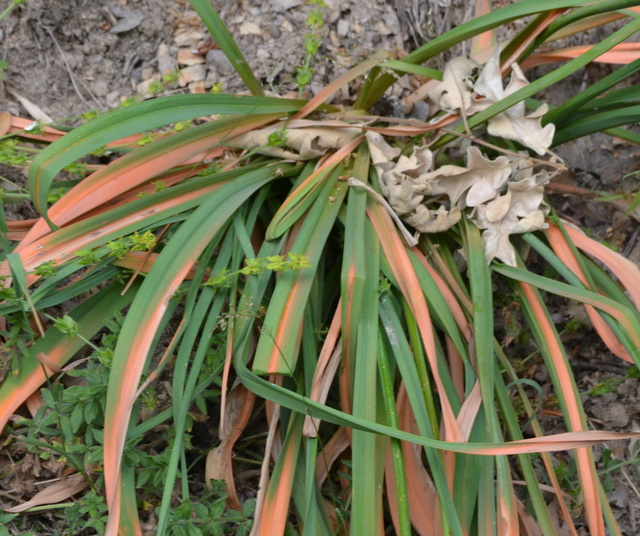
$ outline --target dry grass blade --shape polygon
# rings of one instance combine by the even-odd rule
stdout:
[[[208,486],[212,479],[225,481],[228,495],[227,507],[241,511],[242,507],[237,495],[234,482],[234,474],[232,465],[233,449],[236,442],[244,430],[250,418],[256,395],[240,384],[232,389],[227,398],[226,410],[223,423],[219,436],[221,441],[219,445],[208,453],[205,468],[206,482]]]
[[[546,313],[538,295],[531,286],[520,283],[520,288],[532,311],[538,325],[548,346],[550,355],[553,361],[554,371],[563,390],[562,398],[568,424],[572,431],[579,431],[586,430],[583,413],[572,374],[552,323]],[[576,457],[585,505],[586,517],[592,536],[604,536],[604,524],[598,486],[598,480],[593,461],[593,455],[590,449],[576,449]]]
[[[586,304],[584,306],[591,321],[594,327],[603,341],[612,353],[626,361],[633,362],[632,358],[604,319],[593,306]],[[564,238],[560,230],[554,226],[550,226],[546,233],[551,246],[562,261],[567,266],[574,272],[584,284],[588,287],[587,279],[581,268],[570,247]]]
[[[422,339],[436,384],[443,412],[443,420],[444,438],[448,441],[464,441],[449,401],[446,396],[444,386],[438,372],[439,366],[436,356],[434,336],[429,313],[425,298],[406,250],[388,214],[382,209],[378,203],[368,203],[367,211],[379,237],[382,247],[405,298],[410,305],[419,327]]]
[[[14,507],[4,508],[7,513],[17,513],[25,511],[38,506],[53,504],[57,503],[72,497],[90,486],[82,474],[76,474],[64,478],[48,486],[33,496],[31,500]]]
[[[573,59],[589,51],[593,47],[589,46],[575,46],[532,55],[521,64],[524,69],[529,69],[545,64]],[[599,63],[619,64],[624,65],[628,64],[640,57],[640,43],[622,43],[617,45],[607,52],[598,57],[595,61]]]

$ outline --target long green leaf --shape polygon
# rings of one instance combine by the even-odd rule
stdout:
[[[616,70],[590,86],[585,90],[580,92],[556,108],[548,112],[543,119],[543,124],[552,123],[561,126],[571,115],[575,111],[588,104],[598,102],[594,99],[610,89],[614,86],[640,70],[640,58]]]
[[[366,256],[362,293],[362,309],[355,325],[356,344],[355,365],[353,372],[353,414],[369,421],[378,421],[376,404],[378,387],[377,367],[378,317],[379,272],[380,245],[370,222],[365,221],[364,232],[361,238]],[[380,524],[382,516],[380,495],[377,491],[381,487],[383,456],[380,455],[380,439],[367,432],[353,430],[352,449],[357,455],[353,457],[352,506],[351,535],[356,536],[363,534],[379,534],[382,528]]]
[[[346,182],[337,180],[343,169],[340,165],[326,180],[319,195],[312,207],[304,218],[295,242],[289,251],[294,254],[305,254],[312,267],[290,272],[286,272],[281,275],[273,292],[258,345],[252,369],[259,374],[291,374],[295,369],[298,355],[303,315],[313,280],[328,237],[332,229],[348,189]]]
[[[124,322],[114,353],[105,409],[105,482],[109,507],[111,512],[106,534],[115,534],[119,523],[119,497],[118,480],[126,434],[136,391],[146,360],[170,299],[177,290],[189,269],[213,237],[247,198],[261,186],[267,183],[273,176],[259,177],[248,175],[237,179],[209,196],[172,237],[161,253],[138,293]]]
[[[259,96],[264,94],[261,84],[256,78],[235,41],[217,12],[211,4],[210,0],[189,0],[192,6],[196,11],[218,44],[249,89],[253,95]]]
[[[614,110],[610,110],[602,113],[595,113],[585,118],[573,121],[563,128],[558,130],[554,137],[554,145],[559,145],[566,142],[598,132],[624,125],[636,124],[640,121],[640,105],[634,105]]]
[[[209,95],[196,95],[172,96],[147,101],[109,112],[77,128],[40,152],[33,160],[29,170],[29,187],[35,204],[41,215],[46,213],[48,191],[57,173],[67,165],[95,150],[126,136],[153,129],[180,121],[217,114],[236,115],[247,115],[294,112],[300,109],[306,102],[302,101],[264,97],[239,97],[228,95]]]

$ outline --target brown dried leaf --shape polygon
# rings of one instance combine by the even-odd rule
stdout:
[[[255,395],[241,384],[237,384],[230,392],[227,399],[226,411],[221,423],[219,435],[221,443],[209,452],[206,459],[205,470],[206,485],[210,488],[211,479],[226,481],[228,495],[227,506],[232,509],[241,510],[241,506],[236,492],[232,462],[233,448],[238,438],[244,430],[251,415],[255,399]]]
[[[380,187],[383,194],[388,200],[392,208],[400,215],[411,213],[420,205],[427,190],[427,183],[423,177],[430,169],[433,161],[432,152],[426,147],[414,147],[412,155],[408,157],[401,155],[396,163],[391,160],[400,154],[400,149],[394,149],[387,144],[383,137],[376,133],[367,132],[366,136],[374,165],[378,174]]]
[[[81,474],[75,474],[52,484],[39,492],[30,500],[15,507],[3,509],[7,512],[12,513],[17,513],[22,512],[34,507],[44,505],[57,503],[69,498],[88,487],[88,483]]]
[[[269,146],[269,136],[277,130],[274,126],[264,129],[256,130],[234,137],[227,141],[228,146],[241,148],[256,149],[259,154],[294,160],[308,160],[321,156],[331,149],[338,149],[361,134],[361,130],[357,128],[347,128],[341,129],[314,127],[286,130],[286,142],[283,147],[275,146]]]
[[[0,112],[0,136],[3,136],[8,133],[8,132],[11,127],[12,121],[11,114],[8,112]]]

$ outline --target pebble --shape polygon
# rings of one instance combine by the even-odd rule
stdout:
[[[233,67],[231,63],[226,56],[221,50],[215,49],[207,52],[206,57],[206,62],[214,66],[219,72],[224,73],[233,72]]]
[[[195,81],[188,84],[188,88],[191,94],[202,94],[206,93],[205,82],[202,80],[198,80],[200,81]]]
[[[241,25],[239,29],[240,35],[262,35],[262,32],[259,26],[252,22],[246,21]]]
[[[179,49],[177,57],[178,64],[182,65],[189,66],[200,64],[205,62],[205,59],[201,56],[192,52],[191,49],[183,48]]]
[[[303,0],[271,0],[271,4],[274,11],[279,12],[284,12],[294,7],[297,7],[303,4]]]
[[[344,37],[348,34],[349,30],[349,22],[343,19],[338,22],[337,29],[337,33],[340,37]]]
[[[109,92],[106,96],[106,101],[109,108],[113,108],[119,105],[120,101],[120,93],[117,91],[111,91],[113,92]]]
[[[146,67],[146,68],[142,70],[141,76],[140,80],[143,82],[148,80],[152,78],[153,77],[155,72],[153,68],[151,67]]]
[[[178,83],[180,87],[184,87],[191,83],[191,82],[202,81],[206,78],[206,72],[205,68],[201,65],[192,65],[184,68],[180,70],[180,74],[179,78]]]
[[[179,47],[195,47],[199,41],[203,39],[204,35],[202,33],[195,30],[190,29],[179,33],[174,36],[174,40],[175,44]]]
[[[160,74],[156,74],[151,77],[137,84],[136,89],[137,93],[141,95],[145,95],[149,92],[149,88],[152,83],[160,81]]]
[[[272,25],[269,30],[269,34],[271,38],[277,39],[281,36],[281,32],[280,31],[276,25]]]
[[[416,119],[420,121],[425,122],[429,116],[429,106],[426,102],[422,101],[417,101],[414,105],[408,117],[411,118]]]

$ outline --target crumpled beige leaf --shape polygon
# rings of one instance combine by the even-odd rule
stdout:
[[[424,205],[419,205],[413,213],[404,217],[404,221],[413,227],[418,231],[422,233],[436,233],[446,231],[459,222],[462,216],[462,212],[459,208],[455,206],[448,210],[444,205],[440,205],[436,210],[430,210]]]
[[[494,161],[484,157],[477,147],[472,146],[467,148],[467,167],[446,165],[429,174],[425,180],[435,182],[430,191],[448,195],[452,205],[456,205],[460,208],[475,207],[495,197],[512,172],[512,164],[507,156],[499,156]]]
[[[441,107],[445,110],[456,113],[466,113],[467,109],[472,105],[472,96],[473,86],[481,68],[480,64],[470,58],[464,57],[457,57],[449,61],[444,70],[442,82],[435,88],[429,92],[429,97]]]
[[[345,129],[313,127],[294,129],[285,129],[286,141],[284,146],[269,146],[269,136],[279,129],[272,127],[268,127],[236,136],[225,141],[225,144],[231,147],[253,149],[258,149],[257,152],[264,155],[299,161],[312,159],[323,155],[329,150],[338,149],[361,134],[361,130],[357,128],[343,128]]]
[[[507,192],[485,205],[480,205],[476,207],[470,217],[479,228],[484,230],[482,237],[485,256],[488,263],[497,258],[509,265],[516,266],[516,260],[515,251],[509,240],[509,235],[534,231],[546,228],[545,217],[550,208],[543,202],[544,184],[548,179],[549,175],[547,171],[541,171],[534,176],[528,177],[516,182],[509,182],[507,186]]]
[[[379,178],[380,189],[394,212],[402,217],[403,221],[415,228],[418,232],[431,233],[446,231],[460,220],[462,214],[459,208],[454,207],[449,211],[443,204],[435,210],[429,209],[423,202],[426,196],[430,196],[427,202],[431,201],[432,196],[443,193],[433,188],[437,183],[429,178],[436,172],[430,172],[433,162],[433,154],[426,146],[414,148],[410,157],[400,155],[397,162],[391,161],[401,152],[387,144],[383,137],[376,133],[368,132],[366,136],[369,144],[370,153]]]
[[[396,163],[391,160],[400,153],[400,149],[395,149],[388,145],[384,138],[377,133],[367,132],[366,135],[375,168],[378,174],[381,191],[393,209],[400,215],[410,213],[422,202],[426,189],[426,182],[420,177],[429,171],[433,161],[432,151],[425,147],[414,147],[413,154],[409,157],[401,155]]]
[[[533,175],[533,162],[524,154],[509,156],[500,156],[492,160],[484,156],[478,147],[472,146],[467,148],[466,166],[445,165],[432,172],[433,156],[428,147],[414,147],[411,156],[400,155],[395,163],[399,150],[391,147],[380,134],[366,133],[373,162],[379,177],[380,189],[388,201],[381,200],[396,219],[400,216],[405,223],[422,233],[444,232],[459,222],[465,209],[473,208],[470,218],[483,232],[483,244],[487,263],[497,258],[510,265],[516,265],[515,251],[509,240],[509,235],[538,230],[545,227],[545,217],[549,209],[543,200],[544,184],[550,177],[546,170]]]
[[[428,96],[446,111],[471,115],[485,109],[529,84],[518,64],[512,64],[511,78],[506,88],[504,88],[500,65],[500,46],[482,69],[478,63],[465,57],[458,57],[451,60],[445,68],[442,81]],[[506,139],[517,141],[532,149],[541,155],[546,153],[552,142],[556,127],[551,124],[542,127],[541,118],[548,110],[548,106],[544,104],[526,116],[525,103],[521,102],[489,120],[487,129],[489,134]]]
[[[506,139],[517,141],[530,148],[540,155],[545,154],[553,140],[556,127],[552,124],[548,124],[543,128],[541,124],[541,117],[548,111],[548,107],[545,103],[529,115],[525,115],[525,105],[522,101],[489,120],[488,125],[489,134]],[[495,53],[484,67],[473,87],[474,92],[472,105],[466,109],[466,114],[472,114],[485,109],[529,84],[518,64],[512,64],[512,70],[511,79],[504,89],[500,67],[500,46]]]

